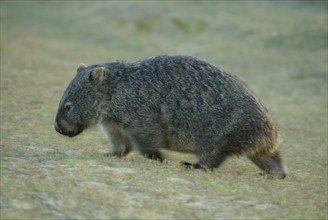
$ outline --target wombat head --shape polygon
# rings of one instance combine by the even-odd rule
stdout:
[[[101,101],[104,100],[104,81],[107,71],[104,66],[96,65],[88,67],[83,64],[80,64],[77,70],[77,74],[68,86],[61,99],[55,121],[55,128],[58,133],[71,137],[74,137],[90,126],[98,123],[101,117],[101,108],[100,110]]]

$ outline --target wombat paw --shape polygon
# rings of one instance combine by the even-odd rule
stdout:
[[[184,167],[188,169],[191,169],[192,168],[192,164],[188,162],[182,161],[180,162],[180,166]]]
[[[163,156],[158,152],[156,152],[152,154],[145,154],[144,156],[152,160],[154,160],[158,161],[163,162],[164,160]]]
[[[180,166],[184,167],[188,169],[201,169],[206,170],[202,165],[198,163],[194,163],[194,164],[184,161],[181,161],[180,164]]]

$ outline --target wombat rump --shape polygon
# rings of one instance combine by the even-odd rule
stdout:
[[[108,155],[119,157],[126,156],[131,150],[135,149],[148,158],[163,161],[163,157],[160,152],[160,148],[195,154],[199,161],[195,163],[181,162],[184,167],[199,169],[211,169],[219,167],[226,158],[233,155],[246,155],[252,161],[265,173],[283,179],[286,175],[278,149],[278,134],[276,126],[266,109],[241,80],[234,76],[221,70],[213,65],[193,57],[185,56],[159,56],[134,62],[117,61],[113,62],[88,66],[80,64],[77,70],[77,74],[67,87],[59,104],[59,108],[55,121],[55,128],[59,133],[73,138],[89,127],[95,125],[100,125],[106,134],[113,151]]]

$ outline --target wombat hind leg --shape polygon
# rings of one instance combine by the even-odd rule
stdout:
[[[256,164],[260,169],[264,171],[265,174],[268,174],[274,177],[281,178],[281,179],[286,177],[287,174],[286,173],[282,164],[282,161],[280,155],[278,151],[277,151],[272,154],[268,155],[248,155],[248,158]]]

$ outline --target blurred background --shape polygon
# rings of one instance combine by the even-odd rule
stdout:
[[[200,218],[204,219],[253,218],[271,218],[322,219],[327,218],[327,45],[327,1],[276,1],[50,1],[0,1],[1,35],[1,144],[1,219],[36,218],[74,218],[78,219],[95,218]],[[196,56],[236,75],[246,82],[267,107],[279,126],[282,138],[281,151],[290,173],[284,181],[273,181],[254,175],[259,170],[244,158],[233,158],[213,173],[187,172],[178,166],[179,160],[193,160],[192,156],[167,151],[168,162],[161,164],[146,160],[134,153],[124,160],[102,157],[108,150],[105,139],[95,128],[74,139],[68,139],[58,136],[52,127],[59,101],[68,83],[74,76],[79,63],[93,64],[121,60],[132,61],[162,54],[176,54]]]

